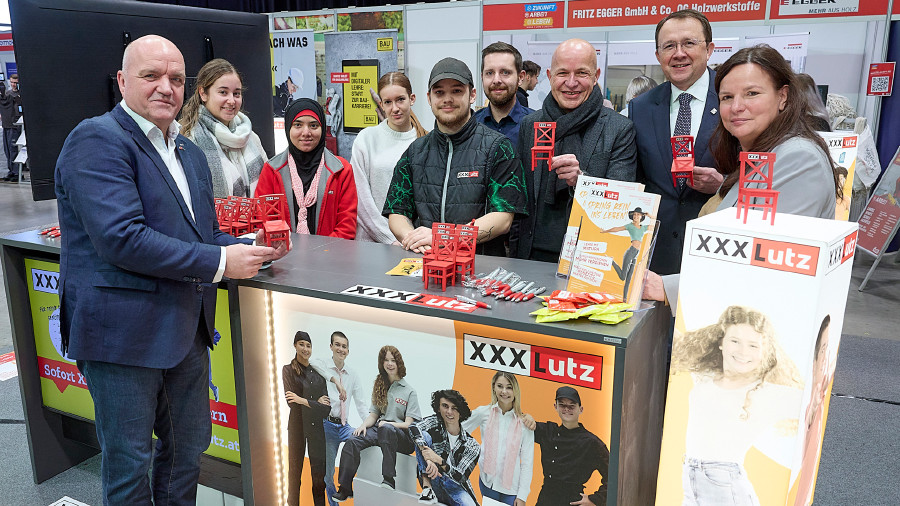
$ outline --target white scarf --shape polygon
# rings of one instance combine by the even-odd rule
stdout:
[[[198,124],[192,131],[193,140],[205,153],[210,166],[215,197],[225,197],[229,195],[252,196],[262,168],[267,159],[258,137],[252,130],[251,122],[245,114],[239,112],[230,125],[226,126],[212,115],[205,106],[201,104]]]

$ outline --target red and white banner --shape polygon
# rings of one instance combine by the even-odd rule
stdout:
[[[757,0],[700,0],[687,5],[683,1],[663,0],[650,5],[641,5],[629,0],[574,0],[569,2],[568,27],[594,27],[644,25],[654,25],[667,15],[687,6],[704,13],[711,22],[730,21],[756,21],[765,19],[765,10],[766,2]]]
[[[888,11],[888,0],[772,0],[770,11],[770,19],[788,19],[857,16],[877,16],[884,17]]]
[[[12,35],[11,33],[0,34],[0,51],[9,52],[14,51],[14,47]]]

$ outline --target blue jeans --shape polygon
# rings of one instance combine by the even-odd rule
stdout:
[[[513,506],[515,502],[516,496],[511,494],[504,494],[496,491],[486,486],[479,477],[479,487],[481,492],[483,496],[508,505]]]
[[[194,344],[182,362],[170,369],[155,369],[93,361],[77,361],[77,365],[84,376],[95,405],[95,426],[102,453],[101,480],[105,505],[151,505],[151,496],[155,505],[195,505],[200,468],[200,456],[210,444],[211,434],[208,385],[208,363],[205,341],[197,334]],[[154,456],[152,435],[154,431],[158,439]],[[152,464],[152,484],[147,476]]]
[[[683,506],[703,506],[707,505],[726,506],[759,506],[759,502],[752,485],[749,481],[742,466],[734,462],[706,461],[686,457],[683,466],[683,474],[682,478],[684,491]]]
[[[337,450],[340,443],[345,441],[352,437],[354,428],[347,424],[341,425],[331,422],[326,419],[323,422],[325,432],[326,446],[326,457],[325,466],[326,476],[325,480],[326,484],[326,496],[331,506],[338,505],[330,498],[336,491],[334,480],[334,473]]]
[[[453,480],[445,474],[441,474],[440,476],[430,479],[431,487],[435,494],[439,502],[449,506],[478,506],[478,504],[463,486]],[[425,477],[426,462],[420,450],[417,445],[416,450],[416,456],[418,464],[418,469],[421,475]],[[433,442],[431,436],[426,432],[422,432],[426,444],[429,448],[433,448]]]

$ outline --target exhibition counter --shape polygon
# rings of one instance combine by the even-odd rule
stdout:
[[[424,292],[421,277],[391,276],[384,274],[413,254],[392,246],[315,236],[294,235],[292,252],[250,280],[221,282],[215,326],[222,338],[211,356],[210,397],[213,439],[202,463],[201,484],[244,498],[245,504],[284,504],[290,467],[288,463],[288,411],[281,379],[282,369],[294,358],[293,336],[300,329],[311,334],[314,359],[331,360],[330,335],[338,330],[347,336],[350,346],[345,366],[362,378],[365,407],[350,408],[347,423],[356,427],[366,413],[379,349],[388,344],[402,354],[408,384],[417,391],[421,416],[432,415],[430,392],[450,388],[460,391],[472,409],[491,403],[491,378],[498,370],[516,375],[521,392],[521,409],[540,423],[561,423],[553,402],[556,389],[565,383],[579,392],[583,409],[579,422],[608,446],[608,504],[646,505],[654,502],[662,425],[668,330],[672,318],[668,308],[652,307],[615,326],[583,321],[537,324],[529,313],[540,306],[535,301],[516,303],[487,299],[493,309],[474,309],[453,299],[455,295],[473,296],[473,290],[458,286]],[[35,482],[42,482],[98,452],[89,397],[74,363],[59,355],[57,282],[60,242],[31,230],[0,238],[9,307]],[[550,291],[565,288],[565,280],[557,278],[552,264],[481,256],[476,258],[476,272],[490,272],[500,266]],[[400,456],[395,503],[415,502],[414,465]],[[357,505],[378,504],[380,475],[372,488],[363,464],[354,481]],[[535,444],[529,504],[534,504],[543,483],[541,444]],[[300,504],[311,502],[308,458],[300,494]],[[593,494],[601,485],[600,473],[592,474],[584,493]],[[475,484],[480,470],[476,468],[469,479]],[[473,436],[480,441],[481,433],[473,429]]]

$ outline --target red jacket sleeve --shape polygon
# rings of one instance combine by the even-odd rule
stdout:
[[[284,185],[281,175],[276,171],[266,162],[261,171],[257,184],[254,197],[259,197],[265,195],[284,194]],[[290,211],[286,207],[282,209],[282,219],[291,227]]]
[[[330,236],[348,239],[355,239],[357,228],[357,195],[355,181],[352,168],[349,162],[342,157],[338,157],[342,164],[343,168],[337,176],[336,184],[337,188],[337,201],[338,205],[336,219],[334,229]]]

